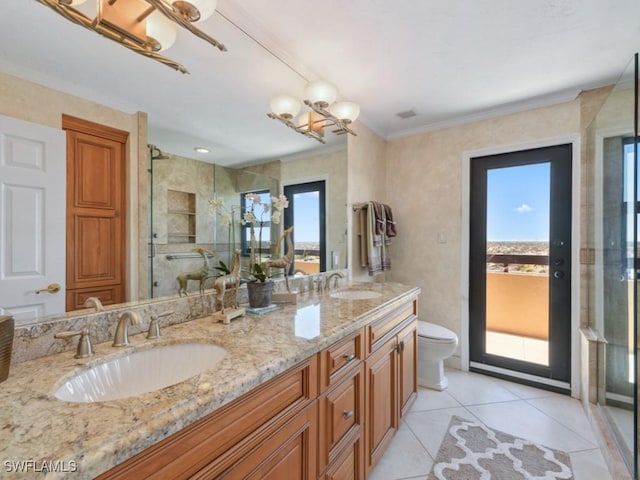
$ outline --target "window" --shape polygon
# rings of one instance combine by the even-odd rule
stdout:
[[[289,201],[289,206],[284,212],[284,229],[293,225],[292,239],[295,251],[295,261],[292,268],[307,274],[326,271],[326,232],[325,197],[325,181],[312,182],[285,186],[284,193]]]

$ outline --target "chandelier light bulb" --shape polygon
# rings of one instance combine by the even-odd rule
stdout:
[[[214,13],[216,9],[217,0],[188,0],[192,5],[197,8],[200,13],[200,18],[196,22],[196,23],[204,21],[211,17]]]
[[[330,111],[333,116],[346,123],[351,123],[356,120],[359,115],[360,111],[360,106],[354,102],[345,101],[341,102],[337,102],[330,106]]]
[[[284,95],[278,95],[272,98],[270,102],[270,106],[272,113],[278,116],[289,120],[297,115],[301,108],[301,102],[293,96],[282,94]]]
[[[77,6],[82,4],[86,2],[86,0],[67,0],[67,2],[62,1],[64,2],[61,3],[65,4],[65,3],[70,6]]]
[[[150,37],[158,43],[160,47],[158,51],[163,51],[168,49],[175,43],[177,32],[177,28],[176,24],[159,11],[156,10],[148,16],[146,26],[147,36]]]
[[[305,99],[315,105],[322,108],[326,108],[334,102],[337,96],[337,90],[335,86],[330,83],[323,81],[316,81],[312,82],[309,82],[305,87],[304,91]]]

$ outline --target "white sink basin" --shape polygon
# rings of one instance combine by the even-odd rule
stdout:
[[[185,344],[165,345],[133,353],[95,365],[88,369],[80,371],[74,376],[65,381],[55,392],[56,398],[70,402],[95,402],[119,399],[143,394],[176,384],[215,366],[226,354],[226,349],[215,345],[196,343]]]
[[[381,296],[381,293],[365,290],[344,290],[331,293],[330,296],[334,298],[353,300],[360,300],[377,298]]]

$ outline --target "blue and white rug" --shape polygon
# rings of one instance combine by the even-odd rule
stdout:
[[[440,447],[428,480],[574,480],[568,453],[556,450],[498,431],[490,429],[481,424],[454,416]]]

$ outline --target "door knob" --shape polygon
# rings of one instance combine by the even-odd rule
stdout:
[[[35,290],[35,294],[39,294],[43,292],[53,293],[57,293],[61,289],[60,285],[56,283],[52,283],[45,288]]]
[[[553,275],[555,279],[562,279],[564,276],[564,272],[562,271],[555,271]]]

